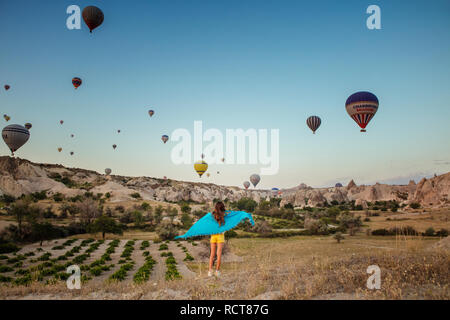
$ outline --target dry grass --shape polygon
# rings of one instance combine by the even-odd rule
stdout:
[[[370,217],[371,222],[365,222],[371,230],[380,229],[388,229],[396,227],[402,227],[411,226],[419,232],[424,232],[427,228],[432,227],[436,230],[445,229],[450,230],[450,209],[446,209],[431,209],[402,213],[385,213],[378,216]]]
[[[197,274],[196,278],[168,282],[164,281],[150,282],[140,285],[129,283],[105,283],[101,286],[87,283],[80,291],[68,291],[63,283],[52,285],[45,285],[34,283],[28,287],[0,287],[0,298],[97,299],[251,299],[267,292],[276,292],[279,299],[450,299],[450,255],[448,251],[429,249],[439,239],[429,239],[418,237],[385,237],[347,236],[340,245],[330,237],[298,237],[283,239],[231,239],[230,244],[232,252],[244,257],[244,262],[225,263],[222,268],[223,276],[217,279],[207,277],[207,263],[193,262],[189,263],[189,268]],[[381,290],[373,291],[366,289],[366,282],[369,276],[366,272],[368,265],[378,265],[381,269]]]

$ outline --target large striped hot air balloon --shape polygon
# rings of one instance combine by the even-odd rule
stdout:
[[[93,30],[102,24],[104,20],[104,15],[102,11],[98,7],[94,6],[88,6],[83,9],[82,14],[83,19],[86,24],[90,30],[90,33],[92,33],[92,29]]]
[[[205,161],[201,160],[203,161],[199,161],[194,164],[194,168],[197,173],[198,173],[199,177],[200,177],[207,171],[208,165]]]
[[[317,116],[311,116],[307,118],[306,122],[308,126],[313,132],[314,135],[315,133],[315,132],[319,127],[321,124],[321,119]]]
[[[5,127],[2,131],[2,137],[4,141],[11,151],[13,156],[15,151],[16,151],[28,141],[30,134],[28,130],[24,127],[20,125],[16,124],[12,124]]]
[[[76,90],[82,83],[82,82],[81,78],[77,77],[75,77],[72,79],[72,83]]]
[[[243,186],[244,184],[245,189],[248,189],[250,186],[250,182],[248,181],[244,181]]]
[[[345,105],[347,111],[350,116],[361,128],[360,132],[366,132],[365,128],[370,121],[374,116],[378,109],[379,103],[378,98],[373,94],[369,92],[361,91],[353,94],[348,98]]]

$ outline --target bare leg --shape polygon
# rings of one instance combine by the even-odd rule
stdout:
[[[211,243],[211,249],[209,265],[209,270],[212,270],[213,269],[213,265],[216,251],[216,243]]]
[[[217,261],[216,270],[219,270],[220,268],[221,261],[222,249],[224,245],[224,243],[218,243],[217,246]]]

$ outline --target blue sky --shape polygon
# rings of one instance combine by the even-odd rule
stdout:
[[[202,120],[204,129],[280,129],[280,169],[278,175],[262,177],[260,188],[291,187],[303,182],[313,186],[325,186],[354,179],[358,183],[390,182],[401,183],[413,178],[450,171],[449,125],[450,111],[450,1],[252,1],[61,1],[0,1],[0,85],[11,84],[10,91],[0,91],[0,113],[12,116],[8,124],[32,122],[30,141],[17,152],[17,156],[37,162],[54,163],[102,171],[108,166],[116,174],[138,176],[142,175],[240,186],[252,173],[259,172],[260,165],[210,165],[211,178],[198,179],[191,165],[171,164],[170,153],[175,143],[162,144],[160,137],[178,128],[186,128],[192,132],[194,120]],[[380,100],[379,110],[363,135],[345,110],[345,101],[350,94],[361,90],[372,91]],[[73,3],[80,6],[97,5],[105,14],[105,22],[91,34],[83,21],[81,30],[68,30],[66,8]],[[381,7],[381,30],[368,30],[366,9],[371,3]],[[306,118],[314,114],[322,117],[322,125],[314,136],[306,126]],[[83,78],[83,85],[75,91],[70,80],[75,76]],[[10,154],[5,144],[0,144],[0,155]],[[151,108],[157,112],[151,120],[146,112]],[[119,145],[114,152],[111,144]],[[61,145],[63,152],[56,152]]]

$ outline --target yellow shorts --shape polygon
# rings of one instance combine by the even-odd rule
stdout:
[[[214,234],[216,235],[211,235],[211,238],[210,243],[224,243],[225,241],[224,234]]]

